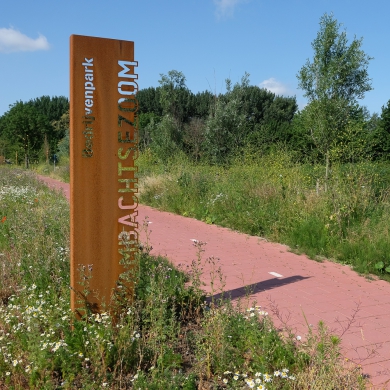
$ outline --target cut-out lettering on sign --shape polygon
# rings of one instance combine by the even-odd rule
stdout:
[[[80,317],[86,313],[86,308],[94,312],[112,310],[120,298],[132,299],[133,288],[131,268],[134,264],[138,245],[138,224],[137,220],[138,190],[137,168],[135,162],[138,156],[138,131],[136,127],[138,104],[136,96],[138,88],[137,62],[134,58],[134,42],[75,35],[70,37],[70,49],[71,89],[70,93],[71,187],[71,307]]]

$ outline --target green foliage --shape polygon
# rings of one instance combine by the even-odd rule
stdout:
[[[219,98],[212,113],[206,125],[205,140],[205,149],[207,158],[211,163],[218,164],[225,162],[230,154],[235,150],[243,145],[249,130],[249,124],[246,119],[246,115],[242,111],[244,90],[248,87],[249,79],[247,73],[242,79],[240,84],[236,84],[232,90],[230,80],[226,80],[226,86],[227,92],[225,96]]]
[[[27,103],[31,105],[37,109],[40,113],[44,115],[48,118],[49,122],[56,121],[60,119],[64,113],[69,112],[69,101],[67,97],[61,96],[56,96],[52,97],[48,96],[41,96],[43,97],[32,99]]]
[[[31,105],[20,101],[11,106],[10,110],[5,114],[2,123],[2,129],[1,138],[9,142],[9,144],[13,146],[14,150],[18,151],[24,156],[27,167],[30,158],[37,159],[38,155],[41,150],[45,135],[50,135],[50,124],[47,117]]]
[[[380,118],[376,118],[375,125],[372,130],[371,134],[372,138],[373,157],[382,160],[389,160],[390,156],[390,99],[385,106],[382,106],[382,110]]]
[[[137,92],[137,99],[139,107],[138,113],[141,114],[152,113],[157,116],[163,116],[163,110],[160,99],[161,91],[161,87],[154,88],[153,86],[148,88],[142,89]]]
[[[295,155],[284,150],[264,155],[245,149],[244,153],[236,157],[229,167],[208,166],[181,159],[163,167],[155,166],[140,156],[140,185],[141,201],[156,207],[227,227],[253,235],[262,236],[274,241],[288,244],[294,250],[306,253],[312,257],[324,256],[352,265],[358,272],[378,274],[387,279],[386,273],[380,273],[373,265],[383,260],[385,267],[390,266],[388,238],[389,228],[386,221],[390,216],[390,209],[388,193],[390,173],[389,164],[364,162],[342,165],[334,164],[326,193],[324,178],[325,169],[322,165],[302,164],[295,163]]]
[[[15,162],[15,153],[19,152],[19,161],[25,159],[26,163],[30,160],[44,160],[48,151],[50,155],[57,152],[57,144],[65,135],[67,129],[69,129],[69,100],[63,96],[57,97],[41,96],[43,97],[32,100],[25,103],[20,101],[10,106],[9,111],[4,114],[0,119],[0,148],[4,149],[4,153]]]
[[[227,92],[223,95],[219,96],[206,123],[204,154],[207,161],[216,164],[228,163],[230,158],[241,151],[245,146],[255,148],[267,152],[274,144],[289,142],[290,136],[291,122],[297,107],[295,98],[288,98],[276,96],[272,93],[258,87],[249,85],[249,74],[245,74],[240,82],[232,88],[230,80],[226,80],[226,86]]]
[[[339,31],[340,26],[333,15],[324,14],[320,20],[320,29],[312,45],[314,52],[314,57],[312,63],[308,60],[298,73],[299,88],[304,90],[309,103],[302,113],[303,125],[312,137],[314,144],[326,160],[326,181],[328,177],[330,154],[336,138],[345,128],[352,113],[356,99],[364,98],[364,93],[372,89],[367,69],[369,61],[372,59],[361,49],[362,41],[355,38],[348,46],[347,33]]]
[[[185,120],[188,117],[189,101],[191,94],[185,83],[186,79],[183,73],[175,70],[170,70],[167,75],[161,74],[161,78],[159,81],[161,87],[160,90],[160,102],[164,115],[168,115],[175,119],[180,126]]]
[[[182,140],[182,134],[179,123],[172,117],[166,114],[159,123],[152,121],[146,129],[148,132],[151,140],[150,147],[155,157],[161,162],[167,161],[175,154],[179,153]]]
[[[372,89],[367,69],[369,62],[372,58],[365,54],[361,48],[362,44],[362,38],[358,39],[354,38],[349,46],[346,31],[340,32],[340,26],[334,17],[325,13],[320,19],[320,29],[312,45],[314,52],[314,57],[312,63],[308,60],[298,73],[299,87],[305,91],[305,96],[311,101],[326,99],[340,99],[349,102],[355,102],[355,99],[360,99],[364,97],[364,93]]]

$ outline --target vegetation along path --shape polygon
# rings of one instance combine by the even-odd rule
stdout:
[[[316,262],[303,255],[297,255],[290,252],[288,247],[212,225],[192,219],[157,210],[140,204],[138,210],[141,230],[142,222],[147,216],[149,221],[150,244],[153,248],[151,254],[166,256],[173,264],[190,267],[192,261],[197,259],[200,252],[204,263],[204,276],[205,288],[210,293],[215,295],[220,293],[221,284],[225,280],[224,290],[235,300],[241,299],[243,304],[250,306],[254,301],[271,315],[276,326],[281,327],[288,326],[304,341],[309,328],[315,329],[319,321],[323,320],[335,334],[342,336],[342,343],[345,357],[361,365],[365,374],[369,376],[371,383],[379,388],[390,388],[390,283],[379,280],[370,280],[355,273],[350,267],[326,261]],[[40,176],[49,186],[63,191],[68,200],[70,195],[69,185],[46,177]],[[141,240],[144,243],[146,239],[145,231],[141,231]],[[220,278],[219,268],[223,272]]]

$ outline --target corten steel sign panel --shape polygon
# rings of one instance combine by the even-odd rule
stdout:
[[[124,292],[132,289],[131,283],[118,284],[119,276],[125,269],[124,263],[133,261],[138,246],[137,221],[137,182],[135,161],[138,151],[137,145],[136,112],[137,108],[136,93],[138,89],[136,71],[137,63],[134,59],[134,42],[84,36],[72,35],[70,39],[70,59],[71,79],[70,102],[70,143],[71,235],[71,308],[80,314],[83,299],[94,312],[107,310],[115,293]],[[84,293],[87,286],[90,292],[86,297]]]

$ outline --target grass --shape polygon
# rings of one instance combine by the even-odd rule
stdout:
[[[315,331],[309,327],[307,335],[301,339],[287,330],[282,333],[276,329],[267,313],[254,304],[249,307],[242,300],[233,304],[227,299],[209,302],[201,289],[201,266],[208,259],[202,259],[200,247],[190,272],[177,269],[165,259],[149,256],[147,241],[138,256],[135,299],[123,302],[119,317],[114,322],[108,313],[93,314],[87,312],[82,320],[75,320],[70,309],[69,276],[69,206],[67,201],[38,182],[30,172],[14,169],[0,169],[0,388],[5,389],[183,389],[187,390],[206,389],[363,389],[366,384],[357,367],[347,365],[341,358],[339,348],[340,339],[330,333],[324,324],[320,323]]]
[[[51,177],[58,180],[68,183],[70,182],[70,174],[69,159],[63,156],[60,163],[55,166],[50,163],[42,163],[32,166],[32,169],[39,174]]]
[[[287,152],[279,151],[267,156],[243,155],[227,168],[201,165],[192,163],[182,156],[177,156],[163,164],[155,164],[152,155],[147,151],[140,156],[139,162],[141,202],[157,208],[196,218],[212,224],[216,224],[253,235],[289,245],[292,251],[304,253],[313,258],[326,257],[351,266],[358,272],[366,274],[375,274],[390,281],[390,242],[388,221],[390,217],[390,165],[385,163],[364,163],[338,166],[334,165],[325,191],[325,168],[319,165],[296,164]]]

